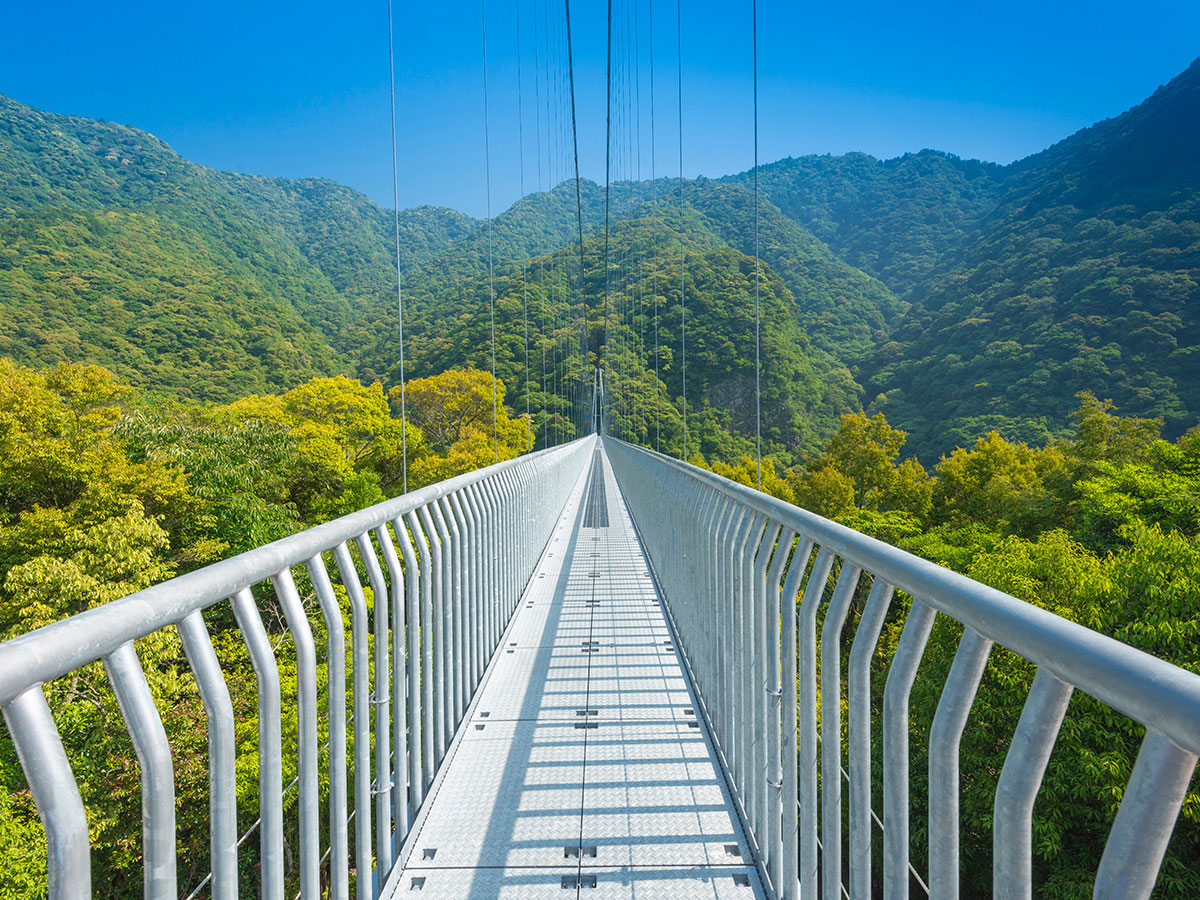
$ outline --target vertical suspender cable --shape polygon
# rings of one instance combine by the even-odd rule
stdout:
[[[680,249],[680,274],[681,296],[680,300],[681,352],[681,377],[683,408],[683,458],[685,462],[688,457],[688,438],[686,376],[686,331],[685,254],[684,241],[685,235],[684,212],[682,95],[681,15],[681,0],[676,0],[677,24],[677,98],[679,131],[678,140],[679,175]]]
[[[606,76],[606,141],[605,164],[605,202],[604,247],[605,289],[604,300],[604,343],[601,369],[608,360],[609,324],[609,288],[610,274],[609,265],[610,229],[611,150],[612,74],[612,0],[608,0],[607,9],[607,53]]]
[[[521,56],[521,37],[520,22],[521,0],[515,0],[516,26],[516,44],[519,157],[519,197],[524,199],[524,156],[523,133],[523,94]],[[525,374],[524,391],[525,395],[526,417],[531,423],[530,408],[529,352],[528,315],[528,246],[522,248],[522,311],[524,336]]]
[[[489,306],[491,333],[491,363],[492,385],[494,461],[498,461],[498,404],[496,382],[496,348],[493,249],[492,230],[494,226],[491,215],[490,142],[488,99],[488,79],[486,25],[486,0],[481,0],[481,24],[483,59],[484,115],[485,133],[485,167],[488,267],[489,289]]]
[[[632,273],[637,294],[636,321],[638,330],[637,355],[634,369],[642,365],[642,375],[638,377],[639,386],[637,394],[640,426],[638,434],[640,440],[648,440],[648,430],[646,421],[645,374],[645,341],[644,286],[639,267]],[[641,185],[641,161],[642,149],[640,128],[642,120],[640,100],[640,25],[638,15],[640,0],[635,0],[633,11],[634,57],[635,138],[636,154],[636,182],[639,189]]]
[[[533,37],[535,60],[535,114],[537,191],[541,191],[543,187],[542,172],[542,133],[541,129],[542,75],[542,60],[539,22],[538,1],[534,0],[533,29]],[[543,423],[543,449],[549,446],[548,429],[549,417],[547,412],[546,391],[547,369],[546,352],[547,330],[545,295],[545,272],[544,255],[537,262],[539,291],[542,312],[541,323],[541,372],[540,387],[542,411],[545,415]]]
[[[753,91],[754,169],[753,182],[754,198],[755,268],[755,349],[756,371],[756,446],[757,468],[757,489],[762,490],[761,406],[761,345],[760,300],[759,188],[758,105],[757,0],[752,0],[752,43]]]
[[[399,217],[398,182],[398,161],[394,61],[393,22],[392,1],[388,0],[388,33],[391,115],[391,130],[395,252],[397,283],[397,305],[399,329],[399,374],[402,428],[401,433],[403,492],[408,493],[407,470],[406,421],[406,410],[404,356],[403,301],[401,273],[401,251]]]
[[[588,357],[587,306],[584,297],[584,254],[581,195],[579,168],[578,137],[577,131],[575,87],[570,17],[570,1],[565,0],[565,8],[568,66],[570,90],[571,118],[573,148],[578,239],[579,269],[578,300],[581,304],[582,323],[580,349],[582,356],[580,377],[582,379],[587,368]]]
[[[648,1],[649,62],[649,75],[650,125],[651,147],[650,146],[653,237],[653,257],[652,284],[654,311],[654,335],[655,353],[654,357],[655,431],[655,449],[661,452],[661,411],[660,407],[659,344],[659,306],[657,288],[659,258],[658,253],[658,233],[659,213],[657,207],[655,116],[653,31],[653,0]]]

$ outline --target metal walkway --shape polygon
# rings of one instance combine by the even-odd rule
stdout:
[[[597,449],[592,466],[579,480],[437,780],[407,845],[408,857],[390,879],[383,895],[460,899],[584,896],[590,898],[737,898],[743,900],[764,896],[712,742],[701,718],[640,542],[605,455]]]

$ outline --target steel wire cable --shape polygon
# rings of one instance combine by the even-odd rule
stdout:
[[[661,386],[659,368],[660,350],[659,346],[658,249],[658,229],[659,215],[657,197],[656,162],[655,117],[654,70],[653,35],[653,0],[648,0],[648,36],[650,125],[651,195],[651,204],[653,235],[653,256],[652,285],[654,316],[654,341],[655,347],[654,362],[655,436],[655,450],[661,452]]]
[[[570,94],[572,138],[575,182],[576,212],[578,235],[579,273],[578,291],[576,302],[581,305],[582,320],[580,350],[582,356],[580,378],[584,377],[588,351],[588,340],[586,320],[587,307],[584,298],[584,251],[581,194],[579,166],[578,139],[574,71],[570,16],[570,0],[564,0]],[[575,419],[579,420],[578,410]]]
[[[760,278],[759,196],[758,78],[757,5],[757,0],[752,0],[752,58],[753,80],[753,134],[754,156],[753,186],[754,202],[755,310],[755,369],[757,490],[762,491],[761,398],[761,360]]]
[[[492,385],[494,461],[498,462],[498,402],[496,380],[495,290],[494,283],[493,232],[494,224],[491,211],[490,124],[489,126],[486,0],[481,0],[481,25],[483,68],[484,121],[485,141],[486,223],[488,264],[489,298],[489,309],[491,332],[491,365]]]
[[[606,84],[606,125],[605,170],[604,227],[604,277],[603,328],[603,350],[600,367],[602,371],[608,367],[609,357],[609,322],[610,266],[609,262],[610,246],[611,173],[612,153],[612,0],[607,1]]]
[[[683,149],[682,90],[682,47],[681,24],[681,0],[676,0],[677,52],[677,98],[678,120],[679,199],[680,269],[680,320],[681,376],[683,427],[683,459],[686,463],[688,456],[688,407],[686,373],[686,284],[684,198]]]
[[[407,471],[406,408],[404,358],[404,327],[400,229],[399,218],[398,161],[396,113],[395,59],[393,31],[393,0],[387,0],[391,130],[394,236],[395,240],[395,261],[397,281],[397,306],[399,330],[399,371],[403,492],[408,493]]]
[[[515,0],[517,85],[518,113],[519,177],[519,198],[523,200],[525,196],[524,167],[523,110],[523,78],[521,58],[521,0]],[[525,376],[524,383],[526,418],[531,422],[530,407],[529,357],[528,311],[528,280],[527,276],[529,252],[528,244],[522,241],[521,271],[522,279],[522,315],[524,335]]]

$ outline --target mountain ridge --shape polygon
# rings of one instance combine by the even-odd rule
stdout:
[[[924,456],[936,455],[992,426],[1029,440],[1050,438],[1077,388],[1112,396],[1129,414],[1162,416],[1173,433],[1200,417],[1200,397],[1188,372],[1200,358],[1199,295],[1200,65],[1199,60],[1140,104],[1005,167],[928,149],[882,161],[863,153],[785,158],[759,168],[762,269],[779,282],[818,370],[848,369],[861,400],[913,432],[912,446]],[[1,353],[44,364],[86,352],[111,361],[136,383],[199,397],[292,384],[316,372],[343,372],[387,380],[395,374],[390,332],[396,296],[392,214],[352,188],[321,178],[288,179],[220,172],[189,162],[148,132],[106,122],[42,112],[0,95],[0,225],[8,229],[0,262]],[[525,196],[487,222],[439,206],[401,210],[403,290],[414,320],[413,370],[470,361],[468,348],[422,342],[457,303],[482,301],[489,242],[498,279],[527,281],[529,266],[557,271],[559,301],[543,290],[548,317],[571,315],[567,269],[578,262],[573,183]],[[147,257],[192,259],[197,268],[200,304],[224,329],[215,343],[227,349],[220,377],[203,379],[202,348],[181,346],[136,366],[128,362],[155,308],[184,344],[195,339],[195,323],[167,280],[137,269],[129,252],[104,248],[106,215],[126,243],[144,242]],[[749,172],[683,182],[686,220],[704,246],[751,253]],[[678,227],[679,180],[612,184],[608,197],[621,240],[658,241]],[[98,312],[115,297],[89,295],[88,265],[152,298],[105,323]],[[596,243],[603,220],[604,189],[586,179],[581,184],[586,243]],[[623,264],[648,266],[649,243],[616,247]],[[36,328],[39,295],[57,309],[50,339]],[[274,318],[285,340],[268,353],[256,333]],[[187,377],[159,377],[154,366],[188,358]],[[509,390],[515,404],[547,392],[532,380]],[[651,371],[651,349],[640,344],[629,365]],[[629,308],[629,322],[644,329],[646,313]],[[714,399],[688,394],[698,411]],[[711,258],[736,268],[742,256]],[[49,254],[57,267],[30,263]],[[738,360],[713,363],[734,372]],[[733,289],[716,277],[712,290]],[[642,220],[654,228],[625,228]]]

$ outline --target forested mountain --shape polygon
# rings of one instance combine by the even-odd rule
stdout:
[[[913,430],[919,452],[946,452],[992,428],[1026,441],[1061,435],[1060,424],[1080,390],[1097,390],[1131,415],[1163,418],[1168,436],[1176,436],[1200,419],[1200,141],[1200,65],[1200,61],[1135,109],[1082,131],[1038,155],[1013,165],[1004,195],[983,224],[980,236],[959,247],[937,277],[909,292],[913,305],[878,356],[880,366],[870,382],[870,393],[883,393],[875,406]]]
[[[217,172],[186,161],[153,136],[120,125],[40,112],[0,96],[0,637],[8,637],[420,485],[572,436],[589,399],[590,369],[603,353],[614,433],[680,455],[686,427],[690,460],[754,485],[754,290],[762,309],[763,489],[1197,672],[1200,668],[1200,61],[1140,106],[1007,167],[926,151],[883,162],[862,154],[782,160],[762,168],[757,264],[751,176],[613,184],[607,196],[612,227],[605,236],[605,188],[584,181],[582,262],[573,182],[525,197],[487,223],[434,206],[400,211],[407,425],[400,418],[393,215],[342,184]],[[1144,732],[1078,692],[1034,811],[1035,893],[1056,900],[1090,898],[1094,871]],[[141,896],[137,762],[98,666],[61,696],[60,722],[89,812],[97,897]],[[963,897],[989,897],[995,780],[1032,682],[1032,669],[1012,654],[992,653],[963,751]],[[208,853],[204,710],[177,646],[140,646],[177,760],[181,880],[202,880]],[[0,741],[0,894],[45,896],[44,835],[11,742]],[[961,631],[939,616],[912,695],[914,797],[922,795],[930,726]],[[245,655],[222,658],[247,738],[238,744],[238,807],[247,827],[257,813],[253,666]],[[1200,897],[1200,795],[1187,797],[1155,897],[1178,900]],[[913,859],[926,858],[926,811],[913,807]],[[222,650],[240,647],[233,620],[208,619]],[[278,629],[280,664],[292,672],[296,651]],[[258,889],[253,861],[241,871],[246,896]],[[886,622],[883,641],[894,646],[905,617]],[[494,298],[497,384],[489,372]],[[295,847],[298,818],[288,806],[287,842]],[[296,731],[295,707],[285,708],[287,734]],[[300,885],[289,861],[289,896]]]
[[[832,427],[841,405],[882,411],[910,432],[910,448],[929,461],[993,428],[1012,438],[1039,441],[1062,434],[1079,390],[1092,389],[1132,415],[1162,417],[1169,437],[1200,419],[1198,292],[1200,253],[1200,61],[1135,109],[1085,130],[1030,158],[1004,167],[926,150],[884,162],[862,154],[786,159],[761,168],[760,243],[764,286],[791,323],[779,334],[788,349],[763,357],[767,381],[782,383],[801,358],[827,399],[776,422],[779,449],[811,449]],[[217,172],[185,161],[152,135],[120,125],[40,112],[0,97],[0,353],[32,366],[73,359],[102,362],[135,384],[207,400],[293,386],[315,374],[345,373],[390,384],[398,379],[392,215],[349,188],[321,179],[292,180]],[[605,190],[582,182],[586,304],[578,300],[578,236],[573,182],[527,196],[487,223],[433,206],[401,211],[401,265],[410,316],[408,364],[417,375],[482,361],[489,250],[500,319],[498,367],[516,405],[543,418],[562,412],[562,388],[583,374],[566,329],[587,305],[591,363],[608,333],[633,391],[622,408],[641,409],[659,395],[680,409],[678,310],[679,205],[682,200],[685,257],[695,253],[700,276],[687,289],[689,336],[724,333],[745,316],[744,255],[755,252],[749,172],[719,180],[624,182],[611,186],[608,274],[602,257]],[[738,445],[745,349],[738,338],[697,352],[689,364],[688,404],[710,447]],[[615,311],[607,332],[600,318],[606,280]],[[657,358],[653,343],[655,295],[660,313]],[[532,365],[525,381],[526,333]]]

